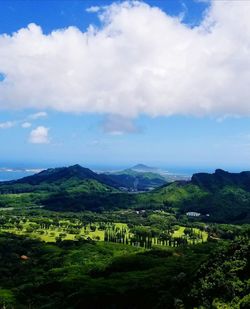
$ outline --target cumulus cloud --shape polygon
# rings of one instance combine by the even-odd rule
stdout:
[[[0,123],[0,129],[6,129],[14,127],[16,123],[13,121],[8,121]]]
[[[47,128],[43,126],[38,126],[38,127],[31,131],[29,138],[29,142],[31,143],[38,144],[46,144],[50,142],[49,137],[49,128]]]
[[[99,29],[91,25],[85,33],[74,27],[56,30],[46,36],[38,25],[31,24],[12,35],[0,35],[0,70],[6,77],[0,84],[0,109],[23,108],[52,109],[65,112],[90,112],[116,114],[126,118],[133,117],[143,113],[151,116],[180,114],[189,115],[208,115],[219,117],[226,115],[250,115],[250,18],[250,1],[213,1],[199,26],[191,28],[181,22],[181,18],[171,17],[158,8],[150,6],[140,1],[124,2],[108,6],[97,12],[102,24]]]
[[[21,127],[24,128],[28,128],[32,126],[33,125],[29,122],[25,122],[21,124]]]
[[[102,125],[104,132],[113,135],[122,135],[128,133],[137,133],[140,131],[131,119],[126,117],[114,115],[108,115],[105,119]]]

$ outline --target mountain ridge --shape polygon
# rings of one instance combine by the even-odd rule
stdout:
[[[25,177],[16,181],[0,182],[0,193],[6,195],[15,193],[13,197],[10,197],[11,202],[6,202],[7,197],[3,196],[2,201],[3,207],[10,206],[17,204],[22,204],[22,200],[15,197],[16,193],[39,193],[29,197],[26,195],[26,204],[44,205],[46,209],[57,210],[80,211],[84,209],[96,211],[131,208],[140,209],[171,209],[181,215],[185,215],[188,212],[195,212],[199,213],[203,216],[210,215],[205,219],[217,222],[247,222],[250,218],[250,172],[246,171],[239,173],[231,173],[218,169],[213,174],[205,173],[195,173],[190,181],[177,181],[157,187],[158,188],[148,192],[137,192],[137,194],[126,193],[119,190],[121,184],[118,180],[120,176],[113,178],[114,176],[99,174],[75,164],[74,166],[46,170],[32,176]],[[128,175],[128,179],[133,179]]]
[[[212,191],[225,186],[238,186],[248,191],[250,191],[250,171],[244,171],[237,173],[231,173],[227,171],[220,169],[216,169],[214,173],[196,173],[192,176],[191,181],[192,184],[197,185],[200,187],[205,188]]]
[[[86,190],[88,191],[88,185],[89,187],[89,191],[94,190],[96,186],[100,190],[107,191],[112,191],[112,188],[116,189],[120,186],[105,174],[98,174],[89,169],[76,164],[68,167],[49,168],[33,175],[24,177],[20,179],[3,182],[0,182],[0,192],[1,192],[9,187],[20,192],[31,192],[34,190],[53,190],[58,191],[56,190],[74,187],[76,189],[77,186],[81,187],[84,185]]]
[[[18,192],[32,191],[33,186],[38,189],[45,190],[54,185],[61,188],[67,185],[76,187],[79,184],[85,183],[85,189],[87,189],[86,182],[90,180],[115,189],[129,191],[145,191],[162,185],[166,183],[163,177],[157,174],[136,172],[132,170],[126,170],[126,172],[115,174],[107,173],[109,174],[101,173],[97,173],[88,168],[82,167],[82,166],[78,164],[66,167],[49,168],[30,176],[27,176],[17,180],[6,181],[0,182],[0,193],[2,188],[11,187],[18,187]],[[92,183],[90,190],[95,185]]]

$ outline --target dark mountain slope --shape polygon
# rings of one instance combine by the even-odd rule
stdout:
[[[168,207],[178,209],[181,214],[185,214],[187,212],[197,212],[207,220],[221,222],[243,222],[250,223],[250,172],[232,173],[226,172],[222,170],[217,170],[212,174],[202,173],[194,174],[191,181],[183,182],[175,182],[161,187],[154,190],[149,194],[142,194],[136,198],[140,199],[140,203],[156,208],[163,207]]]
[[[94,172],[87,168],[84,168],[79,165],[74,165],[74,166],[58,168],[53,168],[45,170],[37,174],[13,181],[3,182],[0,183],[0,192],[5,193],[12,192],[31,192],[40,190],[45,191],[69,190],[74,188],[76,191],[77,187],[84,187],[84,191],[89,191],[97,189],[96,191],[109,191],[120,186],[106,175],[100,175]]]
[[[216,191],[226,186],[236,186],[243,189],[247,191],[250,191],[250,173],[249,171],[245,171],[240,173],[230,173],[226,171],[219,169],[217,169],[214,174],[202,173],[198,173],[193,175],[191,179],[191,183],[195,185],[198,185],[199,187],[209,191]]]
[[[48,183],[61,181],[66,180],[67,180],[73,177],[76,178],[83,180],[89,179],[93,179],[98,180],[98,175],[90,170],[91,169],[84,168],[79,165],[73,165],[75,166],[56,168],[52,168],[42,171],[41,172],[34,175],[22,178],[15,181],[11,181],[8,183],[25,183],[33,185],[38,185],[42,183],[43,182],[48,182]]]

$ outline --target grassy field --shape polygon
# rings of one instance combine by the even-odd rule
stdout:
[[[90,239],[103,241],[104,239],[104,230],[99,230],[98,227],[95,231],[91,231],[90,226],[91,225],[88,225],[84,228],[79,229],[79,233],[75,234],[66,232],[66,230],[61,227],[57,227],[53,226],[49,228],[43,229],[45,228],[39,228],[32,230],[34,231],[30,231],[28,230],[32,227],[32,223],[31,221],[27,221],[22,225],[21,229],[14,227],[14,226],[10,228],[1,228],[0,230],[3,232],[7,232],[12,233],[18,235],[25,235],[31,238],[40,239],[41,241],[50,242],[55,242],[58,237],[60,237],[64,240],[76,240],[78,236],[79,237],[87,238],[89,237]]]
[[[18,235],[22,235],[26,236],[30,238],[38,239],[45,242],[55,242],[60,239],[63,240],[70,240],[89,239],[99,241],[105,241],[105,232],[114,232],[125,231],[125,235],[129,238],[134,236],[129,229],[127,224],[123,223],[100,223],[96,222],[82,226],[79,221],[72,221],[64,219],[59,221],[55,223],[52,219],[48,221],[46,226],[39,224],[31,219],[27,219],[25,218],[17,224],[13,222],[8,223],[0,227],[0,232],[6,232]],[[192,232],[195,237],[199,235],[201,239],[197,239],[196,243],[198,242],[207,241],[208,234],[204,231],[202,231],[197,228],[193,228]],[[185,226],[178,226],[178,229],[173,232],[172,235],[173,238],[179,238],[185,236]],[[191,237],[188,238],[188,243],[193,243]],[[154,238],[154,243],[157,243],[157,238]]]
[[[180,226],[178,230],[175,230],[172,236],[175,238],[181,237],[185,235],[184,232],[185,228],[184,226]],[[193,233],[197,235],[201,233],[203,241],[207,241],[208,235],[208,233],[197,228],[193,228]]]

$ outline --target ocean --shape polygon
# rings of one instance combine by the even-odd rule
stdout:
[[[0,168],[0,181],[7,181],[19,179],[24,177],[32,175],[42,170],[38,169],[22,169]]]

